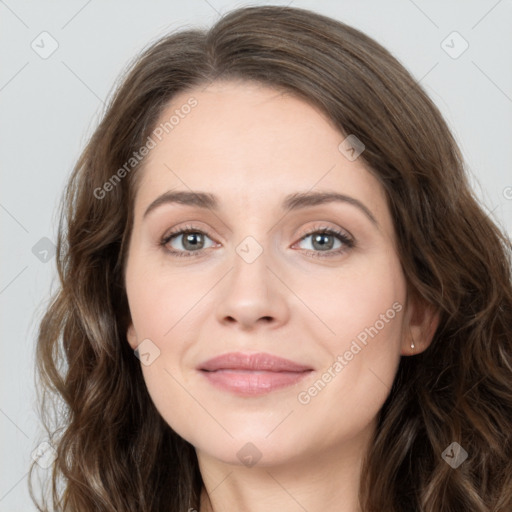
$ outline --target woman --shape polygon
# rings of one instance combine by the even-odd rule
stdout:
[[[44,390],[43,412],[56,395],[64,408],[59,425],[47,425],[56,454],[52,478],[52,511],[304,510],[437,512],[442,510],[505,511],[512,510],[512,296],[509,242],[477,203],[465,175],[462,156],[439,111],[406,70],[380,45],[352,27],[306,10],[268,6],[244,8],[228,13],[208,31],[188,30],[165,37],[148,48],[131,66],[74,170],[65,197],[57,256],[61,287],[42,322],[38,342],[38,365]]]

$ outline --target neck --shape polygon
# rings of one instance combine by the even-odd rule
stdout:
[[[366,432],[361,432],[357,439],[351,439],[336,447],[330,446],[323,451],[297,456],[291,461],[285,463],[250,467],[225,463],[198,451],[198,460],[204,484],[201,495],[200,512],[220,512],[232,510],[242,510],[246,512],[291,512],[307,510],[309,512],[332,510],[339,512],[361,512],[358,496],[362,463],[373,432],[373,423]]]

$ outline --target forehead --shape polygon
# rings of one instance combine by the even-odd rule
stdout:
[[[377,180],[367,169],[362,158],[350,162],[338,148],[345,137],[322,111],[295,95],[252,82],[215,82],[206,87],[199,87],[177,94],[162,113],[156,127],[161,137],[145,159],[136,199],[136,208],[139,212],[158,195],[168,190],[208,190],[224,200],[248,208],[253,204],[260,208],[266,203],[279,202],[287,194],[315,189],[331,189],[337,192],[354,196],[371,204],[376,215],[384,215],[385,194]]]

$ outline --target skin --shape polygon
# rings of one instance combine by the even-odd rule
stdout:
[[[126,336],[132,350],[147,338],[160,350],[159,356],[141,370],[153,402],[168,424],[195,447],[205,485],[200,510],[289,511],[360,511],[357,497],[362,459],[375,429],[377,415],[390,391],[401,358],[427,349],[439,319],[428,309],[410,300],[396,248],[394,228],[383,189],[360,157],[351,162],[337,149],[344,137],[319,110],[293,95],[252,83],[228,81],[178,94],[162,115],[162,123],[192,96],[199,102],[146,157],[135,201],[134,221],[126,270],[126,286],[132,321]],[[257,397],[238,396],[212,386],[195,368],[206,359],[231,351],[266,352],[312,366],[314,371],[298,384]],[[297,395],[313,385],[366,327],[372,326],[396,302],[404,307],[351,359],[307,404],[300,403]],[[377,226],[358,208],[348,203],[328,203],[286,213],[280,208],[284,195],[315,190],[340,192],[363,202],[377,220]],[[156,198],[168,190],[203,191],[217,195],[221,204],[218,211],[180,204],[163,204],[143,218],[144,211]],[[164,248],[159,242],[172,228],[189,227],[206,232],[201,256],[174,257],[168,250],[185,251],[184,237],[179,235]],[[357,244],[350,249],[333,236],[331,253],[344,246],[345,252],[331,257],[314,257],[311,252],[325,254],[306,233],[328,227],[350,234]],[[255,239],[263,252],[250,264],[235,251],[248,235]],[[255,466],[245,466],[236,454],[249,441],[262,456]]]

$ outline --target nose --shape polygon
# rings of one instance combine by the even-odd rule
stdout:
[[[289,290],[283,283],[285,279],[277,277],[278,272],[269,266],[265,251],[257,259],[249,263],[237,254],[234,258],[234,267],[224,281],[222,291],[217,310],[217,318],[219,322],[227,326],[231,325],[236,326],[243,330],[253,330],[260,325],[273,329],[282,325],[288,321],[290,312],[288,300]]]

